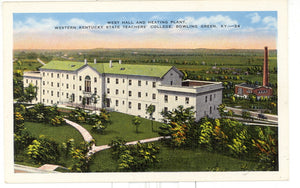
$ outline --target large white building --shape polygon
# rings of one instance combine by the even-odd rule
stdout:
[[[171,110],[181,105],[185,107],[194,107],[196,120],[206,116],[218,119],[219,115],[217,108],[222,102],[222,82],[213,82],[189,80],[183,80],[183,74],[176,68],[172,66],[142,65],[124,64],[119,59],[119,62],[99,63],[92,63],[68,61],[52,61],[42,67],[37,71],[25,72],[23,77],[24,87],[26,87],[31,83],[38,87],[38,92],[37,99],[32,102],[35,103],[40,102],[46,105],[59,104],[70,105],[74,106],[82,104],[84,99],[87,108],[108,108],[115,111],[147,118],[150,116],[146,112],[147,107],[151,104],[155,106],[154,118],[159,121],[162,117],[160,113],[164,110]],[[95,96],[98,99],[96,104],[94,101]]]

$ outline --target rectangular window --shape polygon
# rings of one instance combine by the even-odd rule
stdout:
[[[123,79],[123,83],[125,83],[125,79]]]
[[[28,79],[26,79],[26,83],[28,83]]]
[[[73,76],[73,80],[75,80],[75,76]]]
[[[128,108],[131,109],[132,107],[132,103],[130,101],[128,104]]]
[[[122,90],[123,95],[125,92],[125,90]]]
[[[164,100],[166,104],[168,101],[168,95],[164,95]]]
[[[156,86],[156,82],[152,82],[152,87],[155,88]]]
[[[186,97],[185,99],[185,103],[188,104],[189,104],[189,97]]]
[[[120,105],[119,104],[118,100],[116,100],[116,106]]]
[[[205,96],[205,102],[207,102],[207,96]]]
[[[156,94],[152,94],[152,99],[156,99]]]
[[[145,94],[146,98],[148,95],[147,91]]]
[[[141,86],[141,80],[138,80],[138,86]]]
[[[117,96],[119,94],[119,90],[117,88],[115,93],[116,93]]]
[[[80,92],[82,89],[82,87],[80,85],[79,88]]]
[[[67,73],[66,78],[67,79],[69,79],[69,75]]]
[[[132,91],[129,91],[129,96],[132,96]]]
[[[129,85],[132,85],[132,80],[129,80],[128,84],[129,82]]]
[[[79,101],[82,101],[82,96],[79,96]]]
[[[210,114],[212,114],[212,107],[210,105]]]
[[[124,99],[122,102],[123,106],[125,103]]]
[[[64,77],[64,74],[62,74],[62,77]]]
[[[116,82],[116,84],[119,84],[119,79],[117,77]]]
[[[45,81],[43,81],[43,85],[45,85]]]
[[[94,81],[96,84],[97,80],[97,77],[94,77]]]
[[[38,85],[38,81],[36,79],[36,85]]]
[[[45,76],[45,72],[43,72],[43,78]]]
[[[57,97],[59,97],[59,92],[57,92]]]
[[[80,75],[79,77],[79,81],[82,81],[82,77]]]
[[[110,94],[110,88],[107,88],[107,94]]]
[[[59,74],[57,74],[57,78],[59,78]]]
[[[59,83],[57,83],[57,87],[59,87]]]
[[[97,94],[97,88],[95,86],[94,91],[94,93]]]
[[[214,98],[216,98],[216,94],[214,94]]]
[[[164,107],[164,112],[168,112],[168,107]]]
[[[51,78],[53,78],[53,73],[51,73]]]
[[[138,103],[138,110],[141,110],[141,103]]]
[[[73,89],[75,89],[75,84],[73,84]]]
[[[45,95],[45,90],[43,90],[43,95]]]
[[[53,82],[51,82],[51,86],[53,87]]]
[[[110,83],[110,78],[107,78],[107,83]]]
[[[210,101],[212,101],[212,95],[210,95]]]
[[[148,85],[148,81],[146,81],[146,85]]]
[[[69,84],[66,84],[66,88],[68,89],[69,88]]]
[[[66,98],[69,98],[69,93],[66,93]]]
[[[51,91],[51,96],[53,96],[53,91]]]
[[[138,92],[138,96],[140,99],[141,95],[141,92]]]

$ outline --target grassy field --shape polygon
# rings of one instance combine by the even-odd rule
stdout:
[[[152,132],[151,123],[151,121],[147,119],[141,118],[141,122],[142,122],[139,127],[139,131],[137,134],[136,131],[135,127],[131,124],[133,116],[120,113],[116,112],[110,112],[111,116],[112,124],[108,125],[109,126],[105,129],[103,134],[93,132],[92,129],[91,131],[92,127],[91,125],[81,125],[83,126],[91,133],[93,137],[96,141],[96,145],[104,145],[109,144],[111,140],[115,139],[117,137],[121,137],[127,141],[133,141],[148,138],[158,137],[159,136],[157,132]],[[156,131],[161,124],[162,123],[157,122],[153,122],[154,128]]]
[[[25,122],[25,128],[35,137],[39,137],[40,135],[44,135],[48,138],[50,138],[61,144],[61,143],[65,142],[69,139],[71,138],[75,139],[75,143],[79,143],[83,141],[83,139],[80,133],[74,128],[68,125],[60,126],[53,126],[49,124],[40,123],[30,122]]]
[[[188,171],[251,171],[255,171],[258,166],[258,162],[245,161],[238,159],[222,155],[217,153],[213,153],[200,149],[190,150],[192,149],[174,149],[167,147],[160,143],[156,143],[160,146],[160,152],[157,156],[160,161],[156,166],[149,169],[146,171],[161,172]],[[93,172],[112,172],[117,171],[117,162],[112,159],[110,150],[105,150],[95,154],[94,158],[91,162],[90,170]]]

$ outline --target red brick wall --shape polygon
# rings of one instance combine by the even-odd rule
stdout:
[[[261,87],[259,88],[257,88],[253,90],[253,94],[257,95],[258,96],[271,96],[272,94],[272,89],[271,88]],[[265,92],[262,92],[263,91]]]
[[[251,90],[252,90],[252,94],[253,93],[253,89],[249,88],[245,88],[240,86],[235,86],[235,94],[238,94],[238,88],[242,88],[242,92],[244,92],[240,95],[248,95],[251,94],[246,91]]]

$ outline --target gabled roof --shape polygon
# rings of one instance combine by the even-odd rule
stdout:
[[[168,66],[148,65],[124,64],[114,63],[113,62],[112,67],[109,67],[109,63],[98,63],[96,64],[92,63],[88,63],[88,65],[100,73],[110,74],[131,75],[147,76],[152,77],[157,77],[162,78],[169,70],[173,68],[172,66]],[[79,69],[84,66],[84,62],[63,61],[52,61],[40,68],[41,69],[63,70],[71,71],[75,71]]]
[[[46,64],[40,68],[41,70],[45,69],[56,70],[75,71],[85,65],[84,64],[83,62],[67,61],[50,61],[50,62]]]

